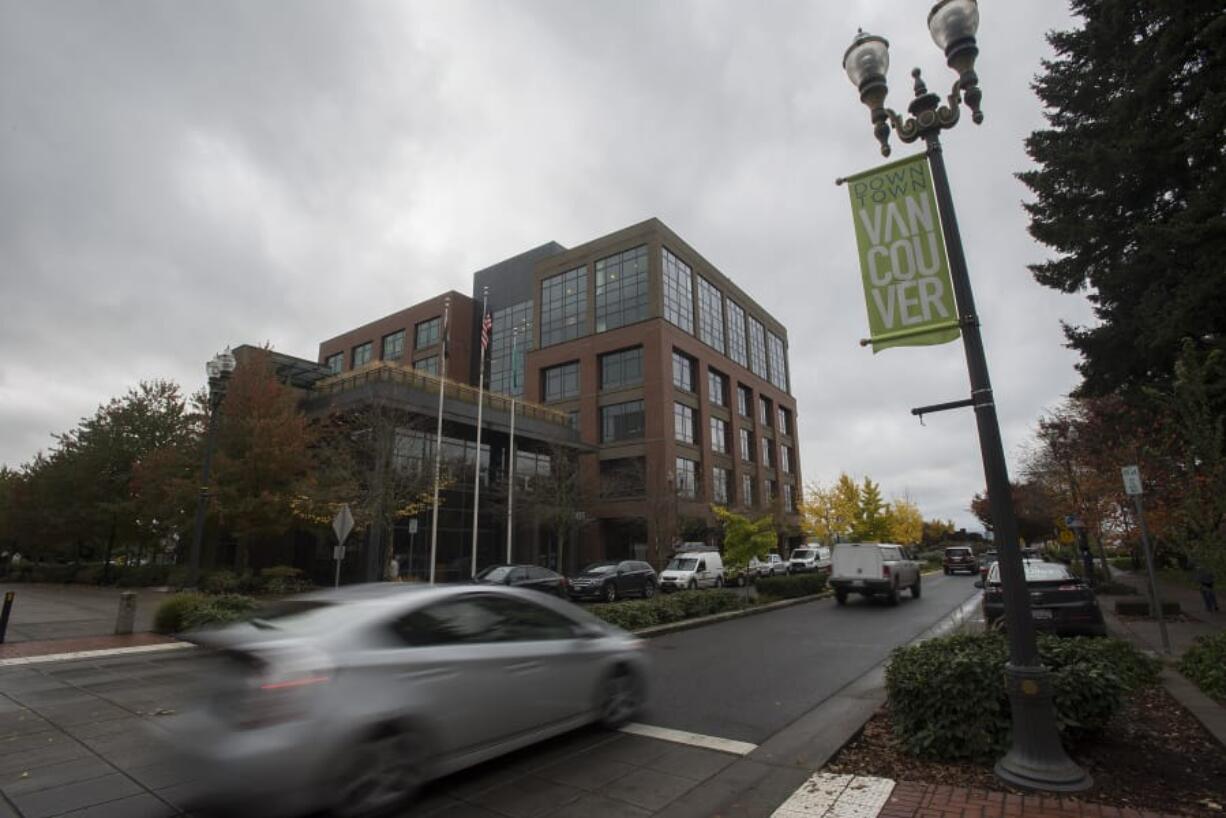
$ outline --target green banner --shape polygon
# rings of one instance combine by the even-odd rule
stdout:
[[[918,154],[847,178],[870,326],[870,339],[874,353],[891,347],[948,343],[959,337],[958,318],[935,194],[926,154]]]

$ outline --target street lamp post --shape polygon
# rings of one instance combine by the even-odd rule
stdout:
[[[228,347],[224,352],[214,356],[206,365],[209,386],[208,401],[208,422],[202,472],[202,477],[195,517],[189,569],[188,586],[193,588],[198,585],[203,535],[209,496],[209,485],[212,458],[216,433],[216,418],[227,387],[227,382],[236,367],[236,358]]]
[[[860,31],[844,55],[843,65],[869,111],[882,154],[888,156],[891,125],[905,144],[924,139],[948,253],[971,388],[971,400],[957,404],[974,406],[992,517],[998,542],[1009,648],[1006,681],[1012,716],[1012,746],[995,768],[1000,779],[1025,788],[1047,791],[1080,791],[1091,786],[1091,777],[1070,759],[1061,744],[1056,724],[1049,673],[1040,665],[1020,551],[1009,480],[977,314],[942,153],[939,133],[958,124],[961,104],[966,104],[976,125],[982,121],[981,94],[974,65],[978,50],[975,37],[979,20],[977,0],[939,0],[927,15],[930,34],[958,76],[944,105],[938,95],[927,91],[918,68],[913,71],[915,96],[905,118],[885,106],[888,41]]]

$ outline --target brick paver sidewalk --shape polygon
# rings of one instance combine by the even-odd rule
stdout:
[[[1031,795],[1022,796],[991,791],[903,781],[899,781],[877,818],[1165,818],[1160,813],[1103,805],[1081,801],[1075,798]]]
[[[172,638],[152,633],[137,633],[126,635],[96,636],[19,642],[0,644],[0,660],[15,658],[25,658],[57,654],[151,645],[175,642]]]

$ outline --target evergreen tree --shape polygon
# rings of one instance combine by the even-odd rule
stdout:
[[[1039,283],[1069,293],[1085,289],[1100,321],[1093,327],[1065,327],[1069,345],[1081,354],[1082,393],[1094,395],[1170,382],[1183,337],[1213,344],[1226,328],[1226,219],[1219,182],[1226,165],[1226,19],[1221,0],[1072,0],[1072,11],[1085,22],[1080,29],[1048,34],[1057,57],[1047,61],[1033,88],[1046,106],[1049,128],[1031,133],[1025,148],[1040,167],[1017,175],[1036,196],[1027,206],[1032,236],[1057,251],[1057,258],[1030,267]]]

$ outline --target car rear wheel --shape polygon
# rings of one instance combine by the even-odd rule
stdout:
[[[915,582],[910,589],[912,598],[917,599],[921,597],[921,579],[917,577]]]
[[[724,584],[724,581],[722,576],[716,578],[714,585],[715,588],[722,588]]]
[[[891,606],[897,606],[899,603],[899,594],[897,589],[891,589],[887,595],[887,603]]]
[[[615,728],[623,726],[633,718],[641,708],[643,703],[643,687],[641,682],[633,672],[624,667],[618,667],[604,680],[600,697],[600,723],[607,728]]]
[[[341,768],[345,773],[335,782],[333,813],[342,818],[369,818],[386,815],[407,803],[415,796],[425,780],[423,772],[428,754],[420,737],[408,731],[390,727],[386,730],[368,736],[347,752]]]
[[[840,590],[836,592],[836,600],[837,604],[841,606],[846,605],[847,599],[847,592]]]
[[[654,597],[656,591],[655,582],[647,581],[643,588],[643,596],[647,599]]]
[[[945,569],[944,567],[944,574],[948,576],[951,575],[952,571],[950,568],[946,567]]]
[[[604,586],[603,595],[606,601],[611,603],[616,601],[617,597],[617,591],[615,586],[613,583],[609,583]]]

